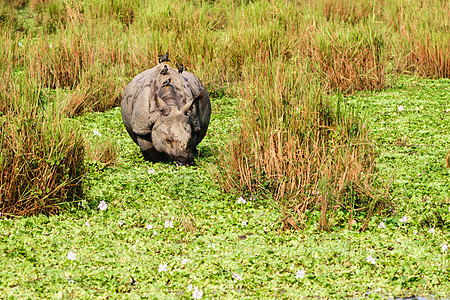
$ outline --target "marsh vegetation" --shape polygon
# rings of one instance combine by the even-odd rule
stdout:
[[[7,267],[0,271],[2,295],[27,297],[130,297],[190,297],[195,290],[197,298],[274,297],[289,298],[305,296],[348,297],[367,294],[394,295],[430,294],[444,297],[449,289],[448,253],[450,125],[450,3],[441,0],[375,1],[199,1],[67,0],[63,1],[11,0],[0,2],[0,124],[0,244]],[[167,50],[174,67],[182,64],[201,79],[211,94],[214,112],[206,139],[200,144],[196,168],[178,168],[169,164],[146,164],[123,128],[118,107],[124,87],[135,75],[154,66]]]

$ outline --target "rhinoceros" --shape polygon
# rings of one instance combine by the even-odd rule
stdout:
[[[167,159],[175,162],[179,165],[191,165],[197,152],[196,147],[205,136],[210,121],[211,107],[209,95],[198,77],[191,73],[185,71],[180,74],[177,70],[162,62],[154,67],[139,74],[126,86],[122,99],[121,106],[122,119],[126,129],[131,138],[140,148],[145,160],[155,162]]]

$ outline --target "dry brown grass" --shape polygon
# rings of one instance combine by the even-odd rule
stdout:
[[[118,150],[117,143],[108,138],[100,137],[86,144],[86,151],[85,159],[89,161],[97,161],[103,163],[106,167],[114,163],[118,155]]]
[[[384,52],[387,52],[385,40],[381,34],[366,26],[358,26],[350,30],[341,28],[324,28],[315,32],[310,41],[308,48],[308,55],[314,63],[316,71],[322,78],[325,84],[325,88],[328,90],[338,91],[347,94],[355,91],[368,90],[380,90],[384,88],[386,84],[385,73],[386,75],[387,58]]]
[[[1,149],[0,154],[0,211],[6,215],[29,215],[39,213],[45,213],[50,214],[55,213],[60,209],[59,203],[81,196],[82,190],[78,181],[83,173],[83,162],[84,150],[83,139],[79,130],[62,119],[56,110],[41,112],[35,109],[29,108],[15,115],[8,115],[1,119],[0,138]]]
[[[372,206],[382,206],[378,192],[374,191],[373,184],[375,152],[368,136],[368,131],[359,118],[350,111],[345,110],[343,105],[324,97],[324,91],[318,82],[313,81],[302,65],[290,66],[278,61],[274,62],[270,59],[264,59],[253,66],[247,65],[243,71],[243,80],[252,85],[252,89],[241,88],[244,109],[243,118],[239,132],[219,161],[222,172],[219,178],[225,187],[230,190],[243,190],[251,194],[263,191],[270,192],[285,212],[295,213],[286,219],[291,226],[300,226],[306,222],[305,211],[318,208],[322,213],[320,227],[326,231],[329,227],[327,221],[335,211],[342,208],[348,211],[368,212]]]

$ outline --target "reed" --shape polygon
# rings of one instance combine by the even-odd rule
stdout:
[[[61,202],[72,201],[82,195],[82,189],[79,181],[83,171],[84,141],[81,133],[77,126],[70,121],[63,118],[56,106],[50,105],[44,108],[38,104],[41,91],[39,86],[24,74],[16,77],[16,84],[10,92],[14,94],[13,103],[5,115],[0,118],[0,186],[0,209],[4,215],[29,215],[39,213],[55,213],[59,210]]]
[[[230,148],[223,152],[219,160],[220,174],[218,178],[228,190],[239,190],[249,194],[258,193],[262,191],[270,193],[283,211],[295,213],[295,220],[292,226],[300,226],[306,222],[305,211],[317,209],[322,211],[321,228],[325,230],[329,228],[327,221],[337,210],[344,209],[349,212],[354,210],[367,213],[373,206],[381,207],[383,204],[373,186],[374,166],[375,153],[362,118],[357,113],[346,108],[342,101],[329,98],[319,80],[314,81],[305,66],[284,64],[283,59],[268,58],[256,64],[245,66],[243,73],[243,82],[252,82],[252,89],[241,89],[243,105],[242,123],[236,137],[230,143]]]

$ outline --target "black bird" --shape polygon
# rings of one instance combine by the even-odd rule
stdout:
[[[171,82],[171,78],[169,78],[163,82],[162,85],[163,87],[168,86]]]
[[[183,64],[181,64],[178,68],[178,73],[181,74],[184,70]]]
[[[166,54],[162,55],[158,55],[159,59],[159,63],[165,62],[168,61],[170,62],[169,58],[169,54],[167,51]]]
[[[167,74],[168,70],[167,64],[166,66],[165,64],[161,72],[160,73],[160,74],[165,75]]]

